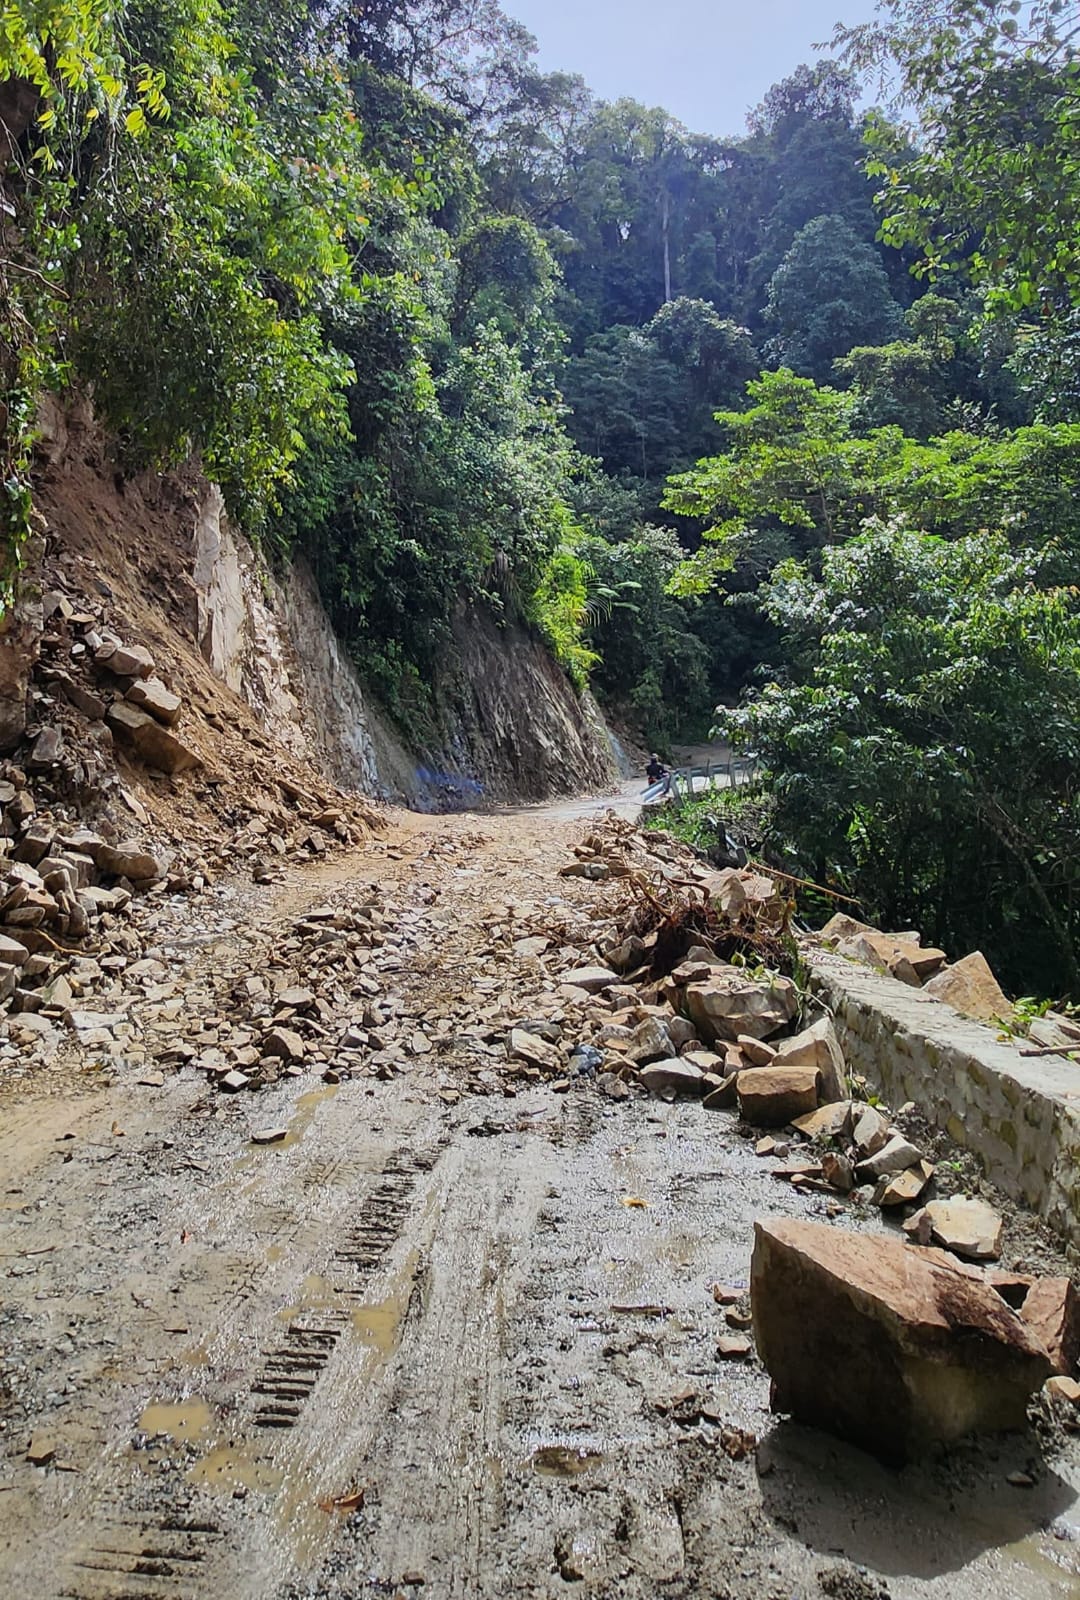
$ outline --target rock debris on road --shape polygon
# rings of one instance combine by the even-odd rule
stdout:
[[[895,1473],[842,1442],[775,1418],[748,1324],[754,1222],[809,1219],[878,1234],[888,1226],[880,1208],[786,1170],[783,1140],[743,1137],[737,1118],[675,1095],[678,1067],[727,1081],[728,1049],[653,1054],[636,1023],[610,1020],[631,1005],[601,950],[620,888],[599,874],[559,875],[591,824],[532,811],[484,819],[404,819],[364,852],[288,872],[284,883],[224,882],[194,901],[166,895],[135,905],[131,951],[87,960],[64,1004],[9,1018],[0,1117],[0,1566],[6,1591],[40,1600],[353,1600],[584,1596],[657,1597],[1046,1600],[1080,1591],[1080,1455],[1056,1404],[1043,1430],[960,1447]],[[771,1064],[760,1029],[732,1043],[741,1071],[819,1073],[821,1066]],[[707,975],[686,973],[712,1012],[730,1002]],[[649,1098],[638,1084],[650,1064],[664,1067]]]

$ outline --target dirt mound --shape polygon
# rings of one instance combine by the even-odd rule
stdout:
[[[377,825],[376,809],[359,797],[336,788],[304,753],[268,736],[241,694],[217,677],[199,647],[197,594],[192,579],[192,529],[205,483],[193,469],[126,482],[105,475],[103,459],[89,446],[43,468],[35,498],[46,529],[39,575],[44,629],[31,687],[26,743],[13,754],[18,764],[45,728],[59,729],[63,757],[33,780],[49,799],[96,823],[121,809],[130,832],[131,813],[183,859],[230,864],[238,854],[321,855],[337,840],[356,841]],[[109,704],[129,697],[128,680],[101,668],[94,642],[111,636],[151,657],[154,678],[181,701],[180,719],[170,731],[193,757],[186,771],[160,772],[126,736],[130,712],[110,718]]]

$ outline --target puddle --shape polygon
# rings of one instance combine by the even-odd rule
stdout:
[[[603,1460],[602,1452],[581,1447],[555,1445],[540,1448],[532,1454],[531,1463],[535,1472],[540,1476],[564,1479],[578,1477],[600,1465]]]
[[[340,1085],[335,1084],[326,1084],[319,1088],[308,1091],[298,1098],[284,1139],[260,1148],[271,1151],[279,1151],[293,1147],[303,1139],[314,1118],[316,1111],[321,1104],[332,1099],[338,1094]]]
[[[261,1144],[243,1155],[237,1165],[238,1172],[249,1168],[257,1161],[261,1161],[266,1154],[295,1148],[304,1138],[321,1104],[332,1099],[339,1093],[340,1084],[324,1084],[320,1088],[310,1090],[298,1097],[293,1107],[285,1136],[272,1143]]]
[[[1076,1546],[1071,1543],[1061,1544],[1061,1562],[1048,1555],[1041,1546],[1048,1535],[1040,1531],[1014,1543],[1002,1547],[1000,1554],[1004,1561],[1011,1562],[1045,1582],[1060,1586],[1063,1580],[1075,1575],[1080,1568],[1076,1553]],[[1016,1581],[1023,1582],[1017,1573]]]
[[[277,1320],[288,1324],[307,1313],[331,1310],[341,1311],[348,1305],[351,1326],[361,1344],[385,1359],[393,1355],[399,1346],[414,1287],[414,1279],[419,1250],[415,1250],[405,1261],[391,1291],[384,1299],[352,1307],[348,1298],[336,1290],[333,1282],[319,1274],[310,1274],[303,1281],[299,1296],[277,1313]]]
[[[252,1447],[241,1444],[218,1446],[192,1466],[187,1475],[188,1481],[214,1491],[234,1494],[238,1489],[261,1493],[275,1493],[283,1482],[283,1473],[268,1460],[256,1453]]]
[[[352,1325],[362,1343],[386,1359],[394,1353],[400,1344],[404,1326],[414,1288],[414,1277],[419,1250],[412,1252],[404,1264],[397,1284],[393,1292],[384,1300],[357,1307],[351,1315]]]
[[[188,1400],[176,1402],[155,1402],[146,1406],[139,1419],[139,1430],[149,1435],[165,1435],[175,1440],[182,1441],[199,1439],[212,1430],[215,1424],[215,1417],[209,1405],[200,1398],[194,1397]]]
[[[267,1497],[262,1534],[287,1553],[298,1568],[315,1568],[325,1554],[327,1543],[333,1534],[333,1519],[318,1502],[325,1493],[310,1472],[283,1469],[275,1464],[255,1443],[240,1441],[216,1447],[192,1465],[186,1475],[187,1482],[210,1493],[240,1498],[252,1493]]]

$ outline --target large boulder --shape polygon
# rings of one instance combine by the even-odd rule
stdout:
[[[125,699],[149,713],[166,726],[173,726],[179,718],[182,707],[181,699],[156,676],[137,678],[127,691]]]
[[[757,1350],[773,1380],[772,1409],[852,1441],[884,1461],[900,1464],[937,1441],[950,1442],[972,1432],[1023,1428],[1027,1403],[1054,1369],[1039,1338],[987,1281],[936,1252],[922,1250],[886,1237],[858,1234],[806,1221],[772,1220],[756,1224],[751,1277],[752,1308]]]
[[[991,1023],[1011,1015],[1012,1005],[1001,989],[989,965],[981,952],[975,952],[941,971],[926,984],[926,992],[945,1002],[961,1013],[976,1020]]]
[[[777,1066],[811,1065],[819,1071],[821,1085],[820,1098],[823,1103],[839,1102],[846,1097],[846,1064],[835,1028],[829,1017],[822,1017],[818,1022],[791,1038],[778,1043],[773,1064]]]
[[[139,756],[146,764],[168,774],[176,774],[200,765],[200,758],[152,716],[126,701],[116,701],[109,709],[106,720],[113,732],[132,745]]]
[[[765,1039],[776,1033],[795,1018],[798,1008],[798,997],[794,982],[778,975],[757,982],[742,969],[727,966],[719,968],[707,979],[689,984],[685,991],[685,1006],[705,1043],[720,1039],[736,1042],[741,1034],[757,1039]]]
[[[747,1122],[762,1126],[784,1127],[818,1108],[820,1079],[817,1069],[812,1066],[774,1066],[744,1069],[738,1073],[736,1083],[740,1113]]]

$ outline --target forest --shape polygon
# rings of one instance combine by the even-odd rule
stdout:
[[[730,138],[693,133],[660,108],[595,98],[580,76],[539,71],[533,39],[495,0],[117,0],[5,0],[0,38],[0,364],[0,516],[9,583],[30,523],[36,412],[42,392],[89,392],[122,476],[195,458],[222,487],[231,514],[273,562],[303,554],[353,655],[399,724],[421,738],[454,610],[467,599],[537,628],[571,679],[656,744],[718,728],[765,773],[773,849],[801,874],[855,895],[883,926],[918,926],[931,942],[985,949],[1015,989],[1080,998],[1080,587],[1080,260],[1077,93],[1080,5],[1066,0],[883,0],[875,23],[837,31],[831,50],[773,87]]]

